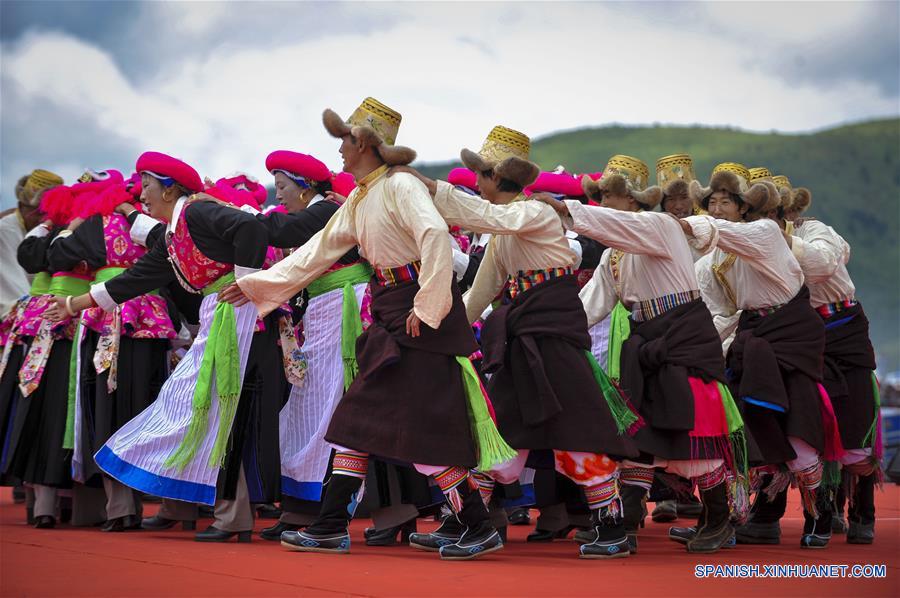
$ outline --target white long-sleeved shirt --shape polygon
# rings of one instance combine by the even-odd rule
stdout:
[[[830,303],[835,303],[855,299],[855,286],[850,277],[846,267],[850,257],[850,246],[834,229],[817,220],[806,220],[793,230],[792,253],[797,259],[804,273],[810,292],[811,306],[816,307]]]
[[[719,268],[720,274],[715,277],[729,298],[733,297],[734,308],[738,310],[751,309],[760,309],[787,303],[797,294],[804,283],[804,277],[800,265],[788,246],[777,223],[766,218],[752,222],[732,222],[715,218],[714,223],[719,235],[716,249],[713,253],[711,263]],[[727,254],[734,254],[736,258],[728,258]]]
[[[570,215],[570,227],[578,233],[595,239],[608,246],[591,278],[580,293],[591,326],[604,319],[619,301],[630,311],[635,303],[678,293],[698,290],[691,247],[678,221],[670,215],[656,212],[627,212],[604,207],[586,206],[575,200],[566,200]],[[716,231],[707,220],[690,221],[698,246],[714,243]]]
[[[394,268],[416,261],[421,261],[418,283],[420,288],[415,297],[413,308],[417,316],[430,327],[437,328],[452,306],[451,285],[453,275],[451,246],[447,239],[448,227],[437,211],[425,186],[411,174],[399,173],[388,178],[382,173],[366,183],[362,180],[321,231],[290,255],[267,270],[239,278],[238,283],[244,294],[256,304],[261,316],[269,313],[309,284],[354,246],[359,245],[369,262],[376,268]]]
[[[504,205],[496,205],[468,194],[443,181],[438,181],[434,204],[448,224],[463,227],[478,233],[492,233],[492,237],[471,287],[465,298],[467,314],[470,322],[477,320],[504,285],[508,277],[522,271],[575,266],[579,256],[571,249],[560,218],[552,208],[537,201],[517,201]]]
[[[28,275],[16,260],[17,248],[26,235],[20,219],[16,211],[0,219],[0,253],[3,257],[3,266],[0,270],[0,318],[4,317],[14,304],[24,295],[28,294],[33,276]]]

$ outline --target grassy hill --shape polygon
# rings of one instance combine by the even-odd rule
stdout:
[[[657,157],[685,151],[693,156],[697,175],[705,182],[715,164],[725,161],[739,162],[749,166],[766,166],[775,173],[788,175],[794,185],[808,187],[813,192],[813,204],[808,213],[833,226],[851,244],[853,251],[849,268],[857,288],[857,296],[864,304],[872,324],[872,335],[882,372],[900,369],[900,186],[900,119],[885,119],[840,127],[809,134],[754,133],[722,128],[658,126],[642,127],[610,126],[557,133],[534,141],[531,157],[547,170],[563,164],[569,172],[594,172],[602,170],[609,157],[618,153],[640,157],[653,171]],[[442,177],[457,163],[419,165],[429,176]]]

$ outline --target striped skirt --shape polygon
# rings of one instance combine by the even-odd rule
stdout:
[[[322,484],[328,468],[332,446],[323,439],[333,412],[344,392],[344,367],[341,353],[343,289],[336,289],[310,299],[303,319],[305,339],[302,350],[308,366],[302,385],[292,387],[290,398],[280,413],[281,479],[282,493],[296,498],[317,501],[321,498]],[[367,283],[354,284],[358,304],[362,305]]]
[[[193,459],[183,470],[166,466],[165,462],[184,438],[192,416],[192,398],[218,296],[214,293],[204,297],[200,310],[200,330],[193,344],[163,386],[155,402],[115,433],[95,456],[96,463],[104,472],[126,485],[143,492],[160,497],[212,505],[216,498],[216,482],[220,469],[209,464],[218,426],[218,397],[213,383],[213,396],[209,412],[207,435]],[[235,308],[240,366],[240,379],[242,384],[256,324],[257,312],[253,303]]]

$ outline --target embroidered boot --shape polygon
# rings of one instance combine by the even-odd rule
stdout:
[[[281,536],[281,544],[290,550],[305,552],[348,553],[350,548],[350,539],[348,528],[356,503],[356,497],[364,480],[358,477],[343,475],[332,475],[326,487],[319,516],[309,527],[296,531],[284,531]]]
[[[464,531],[458,541],[453,544],[442,546],[439,551],[442,560],[468,560],[480,557],[503,548],[503,542],[499,533],[491,524],[489,515],[479,492],[466,482],[458,485],[455,489],[460,495],[462,507],[457,514],[457,518],[464,527]]]
[[[832,501],[831,492],[819,486],[815,491],[815,508],[817,512],[817,518],[804,507],[804,527],[801,539],[801,548],[818,549],[826,547],[832,535]]]
[[[592,542],[579,546],[580,558],[593,559],[599,559],[622,558],[630,555],[630,547],[625,528],[620,498],[616,500],[611,504],[596,510],[592,513],[594,528],[595,538]]]

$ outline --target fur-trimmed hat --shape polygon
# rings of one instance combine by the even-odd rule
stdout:
[[[805,211],[810,207],[812,200],[811,192],[806,188],[801,187],[792,191],[791,202],[787,209],[795,210],[801,213]]]
[[[35,169],[31,174],[21,177],[17,183],[15,190],[16,197],[19,202],[29,207],[38,207],[40,203],[40,197],[43,192],[48,189],[56,186],[63,185],[64,181],[59,175],[43,169]]]
[[[389,166],[408,165],[416,159],[416,152],[410,148],[394,145],[402,118],[401,114],[371,97],[367,97],[346,121],[330,108],[323,111],[323,124],[330,135],[339,138],[349,134],[364,141],[375,148],[383,161]]]
[[[749,182],[750,174],[748,169],[740,163],[725,162],[718,165],[713,169],[709,185],[705,188],[697,181],[691,181],[690,186],[690,194],[696,203],[701,204],[715,191],[725,191],[740,196],[748,191],[750,187]]]
[[[501,178],[511,181],[523,188],[536,181],[541,169],[534,163],[529,160],[530,150],[530,140],[528,136],[518,131],[499,125],[493,128],[487,137],[478,153],[465,149],[461,150],[460,156],[463,163],[467,168],[477,173],[491,170]]]
[[[772,175],[772,182],[776,184],[778,188],[785,187],[792,190],[792,186],[787,176],[781,175]]]
[[[690,182],[696,180],[691,155],[682,153],[666,156],[657,160],[656,167],[657,185],[663,190],[664,197],[690,196]]]
[[[748,169],[749,175],[748,183],[752,184],[763,181],[775,182],[773,176],[767,167],[753,167]]]
[[[774,183],[767,181],[762,181],[753,184],[749,190],[742,194],[743,201],[750,206],[751,212],[758,215],[763,215],[777,208],[781,202],[779,193]]]
[[[616,195],[633,197],[638,203],[652,210],[663,200],[663,190],[657,186],[647,187],[649,176],[649,170],[646,164],[639,159],[623,155],[615,155],[610,159],[599,180],[594,180],[587,175],[581,179],[583,189],[588,198],[600,202],[603,191]]]

